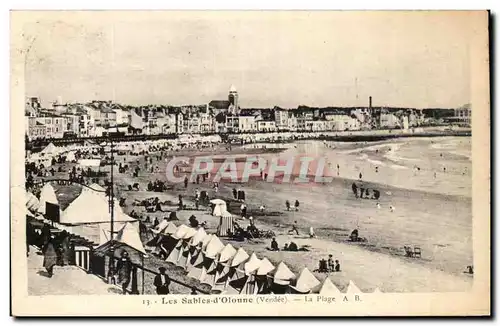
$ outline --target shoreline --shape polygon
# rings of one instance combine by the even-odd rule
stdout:
[[[470,128],[458,130],[437,130],[433,128],[434,130],[426,130],[414,132],[397,129],[392,130],[382,129],[362,131],[341,131],[337,132],[327,131],[319,131],[315,132],[307,131],[282,132],[262,133],[252,133],[194,134],[202,139],[205,137],[211,137],[218,135],[228,139],[241,139],[244,137],[256,138],[265,137],[271,138],[280,137],[275,141],[286,143],[298,140],[320,140],[346,142],[367,141],[377,141],[400,138],[437,137],[469,137],[473,134]],[[100,142],[109,140],[109,137],[86,137],[84,138],[63,138],[40,140],[33,140],[26,142],[27,148],[41,149],[51,143],[62,146],[67,145],[82,144],[88,141]],[[177,140],[179,135],[174,135],[167,134],[163,135],[131,135],[113,138],[113,142],[131,142]],[[269,140],[262,139],[253,143],[269,142]],[[291,135],[291,139],[282,139],[283,135]]]

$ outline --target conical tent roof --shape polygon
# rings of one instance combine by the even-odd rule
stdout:
[[[26,206],[29,211],[36,212],[40,206],[40,202],[39,201],[32,193],[28,192],[26,192]]]
[[[187,227],[187,226],[183,224],[179,226],[176,231],[172,236],[173,238],[177,239],[181,239],[188,231],[189,227]]]
[[[301,272],[298,278],[296,283],[295,288],[296,289],[301,292],[306,292],[311,290],[320,285],[320,281],[306,268],[304,268]]]
[[[192,246],[196,246],[202,242],[203,240],[207,235],[206,231],[202,227],[198,229],[196,233],[191,239],[190,245]]]
[[[358,294],[363,292],[356,286],[352,280],[350,280],[348,285],[347,288],[346,293],[354,294]]]
[[[280,263],[276,269],[274,275],[274,279],[285,280],[295,279],[295,274],[292,272],[290,270],[287,265],[283,262],[280,262]]]
[[[379,294],[383,292],[377,287],[377,289],[376,287],[372,293],[375,294]]]
[[[110,218],[109,205],[107,200],[93,191],[84,191],[61,213],[61,223],[70,224],[80,224],[97,223],[110,222]],[[114,203],[114,222],[133,222],[137,220],[125,214],[116,201]]]
[[[231,262],[231,267],[235,267],[246,261],[249,257],[248,253],[242,248],[239,248],[235,255],[234,256]]]
[[[162,230],[162,234],[169,235],[176,233],[177,229],[177,228],[174,223],[168,222],[168,225]]]
[[[219,260],[220,263],[226,262],[232,258],[236,253],[237,252],[235,248],[230,244],[227,244],[220,253]]]
[[[40,196],[40,206],[38,211],[42,213],[45,213],[45,203],[50,203],[54,204],[59,205],[59,204],[55,191],[53,187],[50,183],[46,183],[42,188]]]
[[[197,233],[195,229],[190,227],[189,226],[185,233],[182,237],[182,239],[189,239],[191,238]]]
[[[127,245],[132,248],[144,254],[147,254],[143,246],[137,227],[130,223],[126,223],[123,227],[118,233],[116,237],[116,241],[120,242]]]
[[[76,160],[75,155],[76,154],[72,151],[70,151],[66,156],[66,161],[67,161],[71,162]]]
[[[334,285],[328,277],[323,281],[323,283],[319,292],[319,294],[324,295],[335,295],[341,293],[339,289]]]
[[[223,243],[221,241],[216,235],[214,235],[208,244],[205,251],[205,257],[211,258],[215,258],[215,257],[224,247]]]
[[[203,238],[202,243],[202,248],[205,249],[206,249],[207,246],[212,239],[212,237],[215,235],[211,234],[208,234]]]
[[[261,262],[260,266],[257,271],[257,275],[266,275],[271,272],[275,269],[275,267],[267,258],[263,258]]]
[[[166,219],[164,219],[154,228],[150,230],[155,233],[160,233],[168,226],[170,222]]]
[[[260,267],[261,261],[256,255],[255,253],[252,253],[249,260],[246,262],[244,266],[245,274],[249,275],[250,274],[254,272]]]
[[[57,153],[57,149],[55,145],[52,143],[51,143],[45,147],[41,152],[42,154],[47,155],[53,155]]]

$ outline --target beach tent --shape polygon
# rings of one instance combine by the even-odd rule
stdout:
[[[274,283],[280,285],[289,285],[290,281],[295,278],[295,274],[293,274],[288,267],[284,262],[280,262],[275,271],[274,270],[273,281]]]
[[[233,258],[228,266],[227,272],[221,273],[221,277],[217,280],[215,287],[219,287],[223,289],[227,294],[238,294],[243,287],[247,278],[244,271],[245,264],[250,258],[247,252],[243,249],[239,248],[237,252]]]
[[[221,272],[225,270],[226,264],[229,261],[233,258],[237,251],[231,244],[227,244],[220,252],[215,260],[216,262],[215,269],[208,272],[203,282],[213,287],[217,281],[220,277]]]
[[[295,285],[294,286],[290,285],[293,294],[294,293],[303,294],[307,294],[319,287],[321,286],[321,285],[320,281],[305,267],[301,272],[299,276]]]
[[[243,275],[244,273],[244,263],[248,260],[250,256],[248,254],[243,248],[239,248],[231,259],[225,262],[221,262],[221,264],[225,268],[219,272],[219,278],[217,279],[217,283],[228,283],[225,281],[229,281],[236,270],[239,269]]]
[[[377,289],[376,287],[372,293],[375,294],[381,294],[382,292],[377,286]]]
[[[195,234],[196,236],[197,230],[193,229],[194,228],[189,228],[184,235],[180,241],[182,242],[179,254],[178,261],[177,259],[176,265],[185,268],[190,251],[191,246],[190,245],[190,241]]]
[[[204,228],[200,227],[189,241],[188,251],[186,261],[184,268],[188,271],[194,263],[198,254],[201,250],[201,245],[204,238],[208,236]]]
[[[44,155],[45,156],[53,156],[57,154],[58,150],[56,146],[52,143],[51,143],[45,147],[40,153]]]
[[[323,281],[323,282],[319,291],[319,294],[322,295],[336,295],[341,293],[339,289],[334,285],[328,277]]]
[[[210,278],[207,278],[207,274],[213,272],[216,268],[217,260],[216,262],[217,255],[224,249],[224,245],[217,236],[213,235],[207,245],[205,249],[201,254],[201,263],[195,264],[191,269],[188,274],[188,276],[197,279],[202,283],[211,281]],[[213,277],[215,278],[215,274]]]
[[[238,255],[246,254],[246,259],[248,256],[244,250],[240,248],[241,249],[236,250],[231,244],[227,244],[225,248],[220,252],[214,280],[214,284],[212,284],[212,287],[222,291],[226,288],[227,275],[229,271],[232,260]]]
[[[173,233],[172,237],[177,240],[177,243],[176,243],[174,248],[170,253],[166,260],[168,262],[170,262],[176,265],[179,258],[179,257],[183,251],[184,245],[185,242],[184,237],[189,236],[188,239],[193,235],[194,235],[195,231],[191,228],[183,224],[183,225],[179,226],[176,231],[177,232]],[[191,236],[188,235],[191,234]]]
[[[151,229],[152,232],[156,234],[158,234],[162,233],[171,222],[167,221],[169,220],[165,218],[155,227]]]
[[[131,223],[125,223],[121,229],[118,232],[115,238],[106,242],[95,249],[97,254],[101,253],[101,254],[114,251],[124,245],[137,251],[146,257],[146,252],[142,244],[139,233],[138,227]]]
[[[105,223],[110,223],[110,213],[108,200],[104,197],[93,191],[82,191],[82,193],[62,212],[60,222],[64,224],[82,224]],[[118,204],[116,200],[114,203],[114,222],[136,222],[135,219],[125,214],[122,209]]]
[[[351,294],[358,294],[363,292],[356,286],[352,280],[350,280],[346,290],[346,293]]]
[[[265,293],[268,291],[270,276],[269,274],[273,272],[276,268],[267,258],[263,258],[259,267],[255,274],[255,278],[256,284],[254,293],[257,294],[261,293]]]
[[[195,245],[194,246],[194,241],[195,237],[201,237],[201,234],[200,236],[194,235],[191,241],[193,245],[191,246],[194,248],[190,258],[187,263],[186,269],[189,273],[193,267],[194,266],[198,266],[203,263],[204,257],[203,251],[205,250],[208,244],[211,240],[213,236],[212,234],[206,234],[203,238],[203,240]]]
[[[66,158],[66,162],[76,162],[75,152],[71,151],[67,153]]]
[[[37,212],[40,206],[40,202],[32,193],[28,192],[26,192],[26,207],[28,211],[29,212],[33,214]]]
[[[244,271],[246,278],[245,282],[240,292],[242,294],[254,294],[256,291],[256,287],[255,274],[261,265],[262,261],[257,257],[255,253],[253,253],[248,261],[244,265]]]
[[[42,188],[41,190],[40,199],[40,205],[38,209],[38,213],[45,214],[46,212],[46,203],[54,204],[55,205],[59,205],[59,204],[55,191],[53,187],[50,183],[46,183]]]
[[[210,201],[214,206],[212,213],[212,215],[218,217],[222,216],[224,212],[227,212],[227,206],[226,202],[220,199],[214,199]]]
[[[216,234],[219,236],[228,236],[229,232],[234,235],[234,221],[232,215],[228,212],[226,211],[221,213],[220,219]]]

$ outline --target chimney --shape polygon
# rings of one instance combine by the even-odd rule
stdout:
[[[369,109],[372,109],[372,96],[369,96]]]

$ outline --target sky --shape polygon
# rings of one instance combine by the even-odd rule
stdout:
[[[295,107],[299,105],[320,106],[355,106],[368,104],[368,97],[372,96],[374,106],[433,107],[457,107],[470,102],[470,53],[474,17],[465,12],[297,12],[153,12],[40,12],[28,17],[23,26],[25,42],[25,96],[38,96],[44,104],[59,99],[64,103],[97,100],[108,100],[131,105],[160,104],[203,104],[215,99],[226,99],[231,84],[238,90],[241,107]]]

